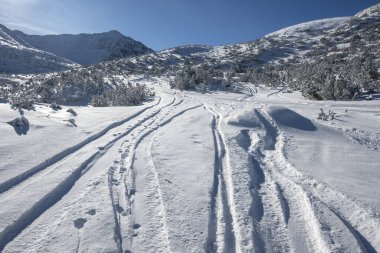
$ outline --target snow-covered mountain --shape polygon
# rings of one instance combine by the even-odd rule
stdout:
[[[70,35],[72,34],[52,35],[28,35],[20,31],[8,29],[8,28],[0,24],[0,73],[24,74],[41,73],[71,69],[83,65],[94,64],[106,60],[111,60],[120,58],[140,55],[153,52],[153,50],[147,47],[142,43],[125,36],[117,31],[113,31],[102,33]]]
[[[341,17],[316,20],[291,26],[271,33],[260,39],[244,43],[216,46],[213,47],[209,46],[195,45],[181,46],[161,51],[154,55],[148,55],[135,58],[127,61],[142,64],[146,61],[148,66],[154,64],[154,57],[157,61],[157,66],[164,62],[167,65],[175,65],[179,62],[192,62],[193,64],[210,63],[214,65],[229,67],[236,64],[241,64],[247,67],[261,66],[263,64],[279,64],[279,62],[307,62],[315,60],[319,56],[323,57],[330,53],[335,53],[345,47],[349,47],[352,40],[361,36],[362,48],[368,47],[379,46],[378,40],[376,44],[376,39],[379,34],[378,25],[380,21],[380,5],[376,5],[350,17]]]
[[[293,90],[301,90],[304,95],[317,99],[350,99],[360,89],[371,89],[380,87],[380,75],[378,71],[380,67],[380,53],[379,49],[380,35],[380,3],[351,17],[323,19],[296,25],[269,34],[258,40],[237,44],[217,46],[192,45],[181,46],[147,54],[102,62],[55,75],[42,75],[32,78],[35,84],[54,84],[56,96],[63,99],[60,103],[67,101],[66,90],[74,90],[66,88],[75,86],[76,93],[67,100],[82,97],[87,99],[97,92],[99,88],[106,84],[108,88],[114,86],[116,76],[144,75],[149,76],[170,76],[175,77],[183,75],[182,81],[195,81],[196,85],[209,81],[213,78],[235,83],[218,82],[227,87],[239,85],[236,81],[267,84],[273,86],[280,84],[288,84]],[[46,37],[54,40],[65,37],[71,38],[71,42],[76,38],[90,38],[89,35],[28,36],[16,32],[18,40],[27,45],[33,43],[32,39],[39,40]],[[116,32],[105,34],[92,35],[96,37],[108,36],[115,37],[123,36]],[[13,86],[12,77],[6,77],[3,86]],[[105,52],[90,46],[90,50],[83,48],[83,52],[101,52]],[[339,84],[335,84],[335,80],[338,75],[340,79]],[[29,80],[29,77],[23,78],[18,77],[18,80]],[[84,88],[84,83],[93,88]],[[196,78],[191,76],[198,71]],[[197,89],[192,83],[189,87]],[[56,44],[54,48],[62,48]]]
[[[74,35],[70,34],[52,35],[28,35],[19,31],[15,31],[18,37],[34,47],[54,54],[80,64],[85,65],[98,63],[105,60],[110,60],[120,58],[140,55],[153,52],[154,51],[143,44],[129,37],[124,36],[119,32],[114,30],[109,32],[89,34],[83,34],[85,33]]]
[[[123,59],[117,62],[118,66],[126,65],[123,68],[141,71],[174,68],[180,66],[186,62],[193,65],[202,64],[210,64],[217,68],[230,68],[237,64],[240,64],[249,67],[261,66],[263,64],[277,64],[279,60],[285,61],[294,59],[299,60],[306,60],[311,59],[312,51],[320,48],[321,44],[320,39],[323,37],[331,37],[333,32],[348,22],[352,18],[348,17],[340,17],[313,21],[300,24],[293,26],[271,33],[260,39],[244,43],[217,46],[197,45],[192,45],[180,46],[163,50],[154,54],[149,54],[127,59]]]
[[[2,25],[0,25],[0,72],[11,73],[39,73],[53,71],[58,71],[79,66],[79,65],[71,61],[42,50],[37,49],[32,46],[21,38],[17,36],[18,33],[9,29]]]
[[[274,86],[286,83],[296,90],[301,90],[305,96],[315,99],[351,99],[360,89],[371,90],[377,90],[380,86],[380,49],[380,3],[351,17],[332,18],[313,21],[289,27],[269,34],[262,38],[251,42],[213,47],[196,45],[182,46],[161,51],[156,53],[119,61],[114,63],[125,73],[136,73],[155,74],[166,73],[170,75],[179,76],[181,80],[188,83],[187,87],[197,88],[204,80],[209,81],[207,77],[216,74],[205,70],[210,69],[224,72],[226,77],[246,82],[261,83]]]
[[[0,75],[0,252],[243,252],[380,252],[380,175],[379,171],[380,157],[380,4],[349,18],[323,19],[285,28],[252,42],[217,47],[197,45],[181,46],[139,56],[106,61],[60,72],[25,75]],[[4,48],[15,48],[24,54],[28,50],[45,53],[34,48],[30,42],[3,28],[0,41]],[[378,94],[359,94],[361,100],[337,101],[339,93],[353,87],[363,87],[376,79]],[[317,95],[333,94],[324,101],[312,101],[302,93],[311,87]]]
[[[266,35],[265,38],[274,37],[308,37],[308,32],[314,31],[314,32],[318,31],[323,32],[325,32],[329,30],[334,29],[349,19],[349,17],[340,17],[336,18],[331,18],[316,20],[298,24],[288,27],[279,30]]]

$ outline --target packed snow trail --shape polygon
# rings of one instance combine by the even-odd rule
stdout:
[[[170,90],[161,89],[158,100],[128,115],[120,115],[120,119],[75,145],[58,153],[49,159],[1,182],[0,206],[0,247],[3,252],[83,252],[380,252],[380,217],[377,199],[379,174],[367,160],[379,163],[377,140],[380,132],[376,126],[380,112],[368,103],[309,101],[293,94],[288,94],[246,84],[244,95],[220,92],[205,94],[191,92],[175,93]],[[327,107],[339,112],[342,116],[333,122],[316,120],[314,114],[322,108]],[[338,165],[346,158],[338,149],[344,150],[357,158],[353,162],[356,166],[363,165],[358,172],[354,167]],[[374,124],[364,124],[368,116]],[[355,188],[365,190],[358,193]]]
[[[237,246],[235,232],[239,230],[234,225],[233,211],[229,202],[230,191],[228,187],[229,182],[225,179],[231,176],[225,172],[227,164],[226,159],[226,147],[222,135],[220,127],[222,120],[221,115],[217,113],[212,109],[205,105],[205,109],[209,111],[213,115],[212,126],[214,145],[215,153],[213,190],[212,191],[210,205],[211,208],[210,213],[207,244],[207,251],[214,252],[235,252]]]
[[[147,110],[153,108],[159,104],[149,106],[126,119],[113,124],[95,136],[103,137],[95,140],[95,146],[93,141],[91,146],[86,145],[86,141],[74,147],[70,155],[61,159],[51,167],[46,167],[39,173],[9,190],[1,195],[0,202],[12,208],[7,209],[2,211],[2,217],[7,218],[2,223],[3,230],[0,234],[0,248],[2,248],[19,233],[43,213],[62,198],[72,187],[79,178],[91,168],[96,161],[108,151],[108,149],[125,136],[129,134],[136,128],[150,119],[154,117],[164,108],[171,105],[174,101],[157,109],[149,114],[137,119],[137,121],[125,131],[125,124],[139,116]],[[27,196],[26,201],[21,203],[17,201],[16,195]],[[34,188],[33,193],[28,189]],[[77,168],[73,170],[73,166],[77,166]]]

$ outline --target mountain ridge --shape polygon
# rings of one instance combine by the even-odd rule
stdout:
[[[0,25],[0,57],[0,73],[24,74],[43,73],[77,68],[81,65],[87,65],[99,63],[99,62],[140,55],[153,52],[153,50],[147,47],[142,43],[124,35],[115,30],[107,32],[89,34],[85,33],[77,34],[47,35],[29,35],[17,30],[12,30],[1,24]]]
[[[85,65],[93,64],[101,62],[101,61],[140,55],[152,52],[154,51],[147,47],[142,43],[120,33],[120,31],[112,30],[108,32],[96,33],[65,34],[49,35],[29,35],[20,31],[16,31],[17,35],[29,44],[37,48],[54,54],[80,64]]]
[[[71,61],[42,50],[33,47],[17,36],[15,32],[0,24],[0,72],[9,73],[20,74],[43,73],[43,72],[58,71],[75,68],[79,66],[79,65]]]
[[[379,49],[380,35],[380,4],[347,18],[335,18],[312,21],[279,30],[260,39],[244,43],[218,46],[193,45],[181,46],[160,51],[132,57],[100,62],[89,66],[85,66],[64,72],[45,75],[37,75],[32,78],[34,84],[43,86],[42,90],[50,90],[52,86],[56,88],[57,97],[67,97],[70,101],[85,97],[88,102],[91,97],[107,90],[118,86],[120,77],[140,75],[144,77],[167,77],[172,78],[172,88],[200,90],[204,92],[210,89],[221,89],[236,92],[246,83],[265,84],[269,86],[287,85],[291,90],[299,90],[306,96],[313,99],[321,99],[350,100],[359,90],[376,90],[380,88],[380,53]],[[13,86],[17,82],[13,82],[12,78],[6,77],[5,85]],[[66,94],[67,90],[75,90],[74,94],[60,96],[57,87],[62,90],[62,94]],[[45,100],[50,102],[51,94]],[[56,102],[65,103],[66,99]]]

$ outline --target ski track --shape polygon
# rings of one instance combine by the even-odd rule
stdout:
[[[121,155],[121,159],[117,164],[116,169],[113,165],[109,171],[110,179],[110,188],[113,205],[123,205],[122,209],[127,211],[126,217],[120,216],[120,212],[114,207],[115,227],[115,238],[121,238],[117,240],[118,246],[122,252],[133,248],[133,240],[138,234],[138,230],[141,225],[135,223],[134,218],[135,184],[136,178],[134,164],[134,159],[136,151],[142,141],[160,128],[171,122],[175,118],[190,110],[200,107],[201,105],[193,106],[182,110],[170,116],[171,112],[184,101],[181,100],[171,106],[162,110],[162,115],[151,120],[149,124],[150,128],[145,131],[144,130],[136,134],[137,136],[134,140],[129,142],[129,144]],[[155,136],[150,139],[146,152],[148,155],[148,172],[145,179],[151,183],[147,188],[147,194],[155,197],[150,198],[158,203],[145,203],[151,205],[151,209],[158,211],[152,214],[152,219],[157,219],[159,224],[161,224],[161,233],[164,240],[164,246],[168,252],[170,248],[167,229],[166,230],[165,212],[158,178],[150,152],[151,143]],[[119,174],[117,180],[114,176]]]
[[[136,136],[132,140],[128,140],[129,145],[125,148],[124,152],[122,152],[120,160],[110,167],[109,172],[109,187],[111,200],[113,207],[115,223],[115,237],[119,252],[123,252],[123,249],[131,246],[134,233],[134,226],[136,226],[133,222],[133,218],[130,214],[132,213],[132,197],[134,194],[134,186],[132,162],[134,158],[135,149],[141,141],[142,137],[151,132],[153,128],[151,126],[161,120],[168,115],[171,110],[183,102],[183,99],[176,103],[175,104],[176,97],[173,101],[163,108],[155,113],[154,116],[149,119],[143,128],[133,135]],[[128,210],[127,213],[122,215],[120,210]],[[125,139],[120,148],[126,143]],[[122,216],[128,216],[127,218]]]
[[[252,241],[254,252],[302,252],[306,250],[314,252],[350,252],[359,250],[363,252],[377,252],[375,248],[379,246],[380,225],[378,214],[362,204],[316,180],[303,175],[288,162],[284,155],[284,134],[266,112],[264,108],[254,110],[254,114],[261,126],[259,129],[243,129],[239,131],[241,146],[248,155],[250,167],[249,174],[251,179],[250,188],[252,202],[249,214],[253,222]],[[214,136],[215,150],[215,161],[214,180],[211,193],[208,232],[206,247],[206,252],[252,252],[240,246],[239,228],[241,221],[237,218],[241,216],[240,210],[236,209],[239,199],[234,199],[234,183],[240,183],[228,169],[228,151],[221,128],[223,118],[215,109],[205,105],[205,109],[213,114],[212,128]],[[227,162],[227,169],[223,170]]]
[[[58,162],[71,154],[79,150],[85,146],[105,135],[110,130],[120,126],[133,119],[140,115],[146,111],[156,106],[162,101],[160,97],[155,105],[148,106],[143,109],[124,119],[113,123],[108,126],[104,129],[81,142],[58,153],[50,158],[41,163],[10,179],[4,182],[0,183],[0,194],[1,194],[13,187],[21,183],[30,177],[52,165]]]
[[[107,143],[103,147],[99,149],[83,162],[81,163],[79,167],[75,169],[61,182],[48,192],[25,211],[3,230],[0,233],[0,251],[29,225],[47,210],[59,201],[62,197],[68,193],[75,183],[82,175],[86,173],[99,158],[106,153],[109,148],[117,141],[131,133],[135,129],[141,125],[141,124],[157,115],[162,109],[173,104],[175,100],[174,99],[169,104],[159,109],[141,120],[136,124],[122,134],[121,134]],[[112,128],[106,127],[107,131],[104,130],[99,133],[104,134],[111,129],[121,125],[136,117],[151,108],[157,105],[160,101],[156,105],[150,106],[127,118],[128,120],[119,121],[111,125]],[[10,198],[2,195],[13,195],[19,193],[18,189],[14,189],[14,192],[5,192],[0,196],[6,199]],[[21,187],[20,191],[27,190],[30,186]],[[25,180],[22,184],[26,183]],[[118,238],[117,234],[115,238]],[[39,183],[37,179],[37,183]]]
[[[239,131],[238,145],[247,153],[249,168],[248,172],[250,181],[249,184],[250,189],[251,205],[249,211],[249,215],[252,221],[252,246],[254,252],[292,252],[293,248],[287,227],[287,222],[289,218],[289,213],[287,201],[283,196],[282,191],[272,177],[262,160],[265,149],[273,149],[273,140],[270,140],[269,136],[265,135],[259,130],[243,129]],[[259,118],[256,112],[254,117]],[[245,251],[249,252],[250,248]]]
[[[269,115],[264,112],[255,111],[266,133],[263,142],[267,142],[263,162],[266,166],[269,174],[276,180],[276,183],[281,191],[281,203],[287,203],[285,206],[289,205],[290,211],[285,208],[285,213],[289,211],[296,220],[300,219],[301,224],[304,224],[303,232],[305,233],[308,246],[310,251],[329,252],[333,252],[350,251],[359,249],[365,252],[376,252],[375,247],[378,247],[380,230],[379,216],[370,209],[342,194],[321,183],[316,180],[303,175],[287,162],[283,154],[284,142],[284,134],[278,128]],[[352,239],[357,240],[355,245],[352,244]],[[338,234],[334,232],[336,230],[341,231]]]
[[[206,244],[206,252],[241,252],[240,241],[241,241],[240,230],[236,216],[236,207],[234,201],[232,176],[229,166],[229,156],[227,147],[221,127],[223,120],[222,115],[208,105],[204,104],[204,108],[212,114],[213,118],[211,126],[213,135],[215,151],[214,178],[212,189],[210,202],[209,227],[208,236]]]
[[[215,150],[213,181],[210,194],[208,230],[204,248],[206,252],[348,252],[359,251],[369,253],[376,253],[380,246],[380,215],[362,203],[353,199],[310,177],[304,175],[288,162],[284,154],[285,144],[285,134],[264,109],[252,109],[260,127],[240,128],[238,145],[245,151],[248,161],[249,195],[245,196],[252,199],[248,214],[241,210],[235,184],[239,184],[239,179],[230,164],[229,146],[222,128],[224,116],[217,109],[232,105],[219,103],[213,107],[204,103],[193,105],[183,104],[185,98],[173,97],[172,101],[160,107],[161,98],[154,104],[147,107],[120,121],[114,123],[83,141],[55,155],[44,162],[0,184],[0,196],[4,200],[12,200],[12,197],[40,184],[39,179],[45,176],[41,174],[44,170],[54,173],[54,166],[61,167],[60,163],[68,159],[79,159],[79,166],[73,169],[53,187],[44,192],[39,199],[21,213],[0,232],[0,251],[46,211],[61,200],[72,188],[77,181],[117,142],[122,140],[119,150],[120,155],[108,169],[108,188],[112,205],[114,224],[114,236],[117,252],[133,252],[135,237],[142,236],[153,245],[146,251],[159,252],[171,252],[168,225],[166,221],[165,206],[160,185],[159,175],[156,170],[151,152],[152,144],[158,130],[188,111],[202,107],[212,115],[211,128]],[[144,199],[151,200],[146,205],[145,211],[150,218],[149,222],[156,230],[144,230],[145,235],[139,235],[141,224],[135,223],[136,176],[144,177],[145,188]],[[95,141],[99,141],[111,130],[115,129],[132,120],[138,122],[110,140],[89,154],[74,156]],[[135,156],[138,149],[142,149],[147,158],[146,175],[136,175]],[[243,230],[243,222],[248,216],[252,230],[249,236]],[[78,234],[77,252],[80,250],[81,234]],[[267,95],[271,97],[281,91],[277,91]],[[252,245],[251,249],[243,246],[242,241],[246,245]],[[378,142],[374,148],[378,148]]]

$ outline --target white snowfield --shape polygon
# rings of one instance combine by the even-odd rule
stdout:
[[[305,100],[297,92],[285,93],[262,86],[246,85],[246,94],[215,92],[204,94],[169,90],[167,80],[148,81],[156,90],[157,97],[141,106],[105,108],[72,107],[77,115],[67,112],[67,107],[55,112],[46,105],[37,105],[35,111],[26,111],[24,115],[30,123],[22,129],[15,129],[7,123],[20,115],[7,104],[0,104],[0,252],[28,252],[321,252],[380,252],[380,154],[380,100],[343,102]],[[316,119],[321,108],[325,111],[331,110],[338,114],[336,119],[325,121]]]
[[[272,37],[308,37],[313,37],[311,36],[307,36],[305,33],[308,31],[326,31],[330,30],[335,29],[341,25],[350,18],[348,17],[336,17],[338,18],[333,18],[321,19],[313,21],[311,21],[287,27],[266,35],[265,38]]]

